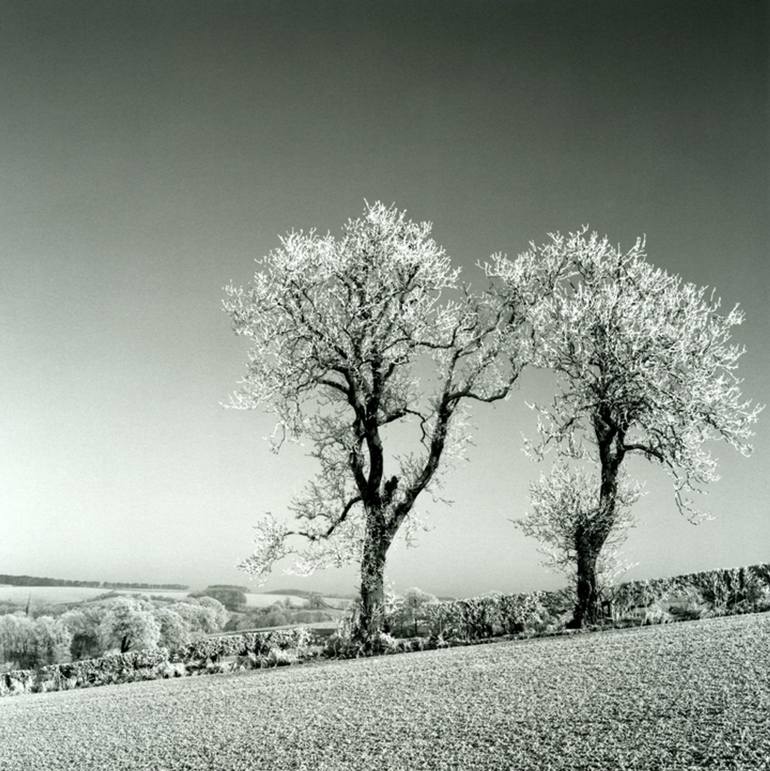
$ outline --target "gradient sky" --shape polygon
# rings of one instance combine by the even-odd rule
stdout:
[[[739,338],[749,349],[743,368],[746,394],[765,403],[770,379],[770,271],[768,3],[751,0],[459,2],[138,2],[0,2],[0,571],[85,579],[204,583],[245,580],[233,567],[249,550],[252,523],[264,509],[279,514],[313,469],[297,449],[275,458],[262,438],[272,429],[269,417],[222,409],[242,370],[245,349],[219,307],[225,282],[247,283],[257,258],[291,227],[335,229],[367,199],[395,202],[416,218],[435,222],[434,235],[467,270],[494,251],[518,252],[550,231],[589,224],[625,244],[644,231],[651,261],[698,283],[716,286],[728,306],[740,301],[748,316]],[[428,505],[435,527],[414,550],[394,546],[388,575],[395,585],[454,594],[557,586],[562,582],[540,566],[536,546],[507,522],[527,509],[527,486],[540,470],[520,453],[522,431],[531,433],[535,422],[523,403],[548,388],[542,375],[527,374],[509,403],[475,410],[477,445],[444,489],[455,506]],[[626,547],[637,578],[770,560],[770,414],[762,416],[751,460],[720,450],[722,476],[706,503],[717,519],[694,527],[677,514],[666,476],[638,460],[633,467],[651,491],[637,506],[639,522]],[[351,591],[355,571],[330,571],[307,581],[279,574],[269,583]]]

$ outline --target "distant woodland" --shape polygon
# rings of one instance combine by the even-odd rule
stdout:
[[[84,587],[111,589],[143,589],[176,590],[184,591],[189,589],[189,585],[175,584],[159,584],[135,582],[106,582],[62,579],[24,575],[14,575],[0,574],[0,584],[19,586],[61,586]]]

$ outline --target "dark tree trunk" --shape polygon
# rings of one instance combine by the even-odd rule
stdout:
[[[573,629],[601,622],[602,616],[597,571],[597,561],[614,525],[617,514],[616,506],[617,502],[618,474],[624,455],[623,443],[625,434],[613,423],[609,414],[595,416],[594,423],[601,465],[601,479],[599,495],[599,509],[594,517],[583,523],[576,533],[575,545],[577,556],[577,570],[576,603],[573,618],[569,625]]]
[[[357,615],[354,619],[352,634],[352,641],[360,646],[363,652],[371,652],[374,648],[383,625],[384,605],[384,572],[390,540],[383,530],[369,524],[367,528],[367,532],[361,565],[360,603]]]
[[[574,629],[598,623],[601,618],[601,612],[599,604],[599,596],[596,566],[599,551],[594,551],[590,544],[584,542],[577,555],[577,596],[573,619],[570,625]]]

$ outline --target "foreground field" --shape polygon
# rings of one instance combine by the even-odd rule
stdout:
[[[308,769],[546,769],[770,769],[770,615],[763,614],[614,632],[496,644],[235,675],[139,683],[86,690],[12,697],[0,700],[0,769],[186,769],[249,770]]]

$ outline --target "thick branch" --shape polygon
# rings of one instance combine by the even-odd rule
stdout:
[[[311,541],[316,541],[330,537],[334,532],[346,519],[350,511],[355,504],[361,502],[361,496],[355,496],[347,502],[338,518],[332,522],[328,529],[322,533],[312,533],[305,531],[287,531],[286,535],[299,535],[307,538]]]
[[[658,450],[650,446],[637,443],[632,443],[630,444],[622,444],[622,450],[629,452],[640,452],[648,456],[654,457],[665,464],[667,458]]]

